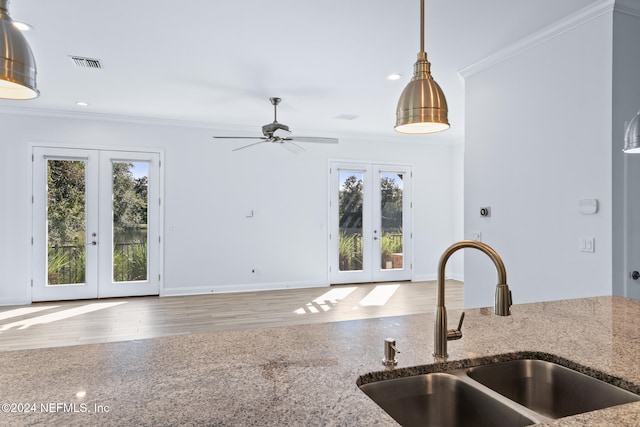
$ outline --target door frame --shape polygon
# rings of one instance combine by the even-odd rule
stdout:
[[[412,201],[413,193],[413,165],[404,163],[378,162],[372,161],[334,160],[329,160],[328,171],[328,198],[329,204],[328,215],[329,219],[328,236],[328,277],[331,284],[378,282],[413,280],[413,205]],[[373,230],[377,225],[375,220],[379,218],[379,208],[380,196],[373,188],[363,198],[363,212],[370,212],[363,219],[363,227],[362,236],[363,242],[370,242],[363,245],[363,261],[370,265],[369,269],[350,271],[339,271],[339,256],[336,240],[338,236],[338,209],[334,205],[337,201],[334,192],[334,180],[339,180],[338,170],[348,170],[361,171],[371,179],[377,179],[378,172],[404,172],[407,176],[403,181],[403,268],[399,270],[395,269],[388,270],[379,268],[381,251],[375,249]]]
[[[29,267],[27,296],[29,301],[34,302],[33,291],[35,270],[34,249],[34,226],[35,222],[34,197],[34,177],[35,159],[34,148],[39,147],[45,149],[52,149],[89,150],[97,152],[123,152],[122,158],[126,158],[126,153],[146,153],[158,155],[159,160],[158,183],[158,237],[157,271],[158,275],[158,296],[164,296],[164,240],[165,230],[164,226],[165,184],[165,176],[164,171],[165,161],[164,149],[153,147],[81,144],[76,144],[37,140],[30,140],[27,145],[27,160],[28,164],[27,189],[28,218],[29,217],[27,234],[30,238],[26,258]],[[102,295],[101,297],[109,297],[109,295]]]

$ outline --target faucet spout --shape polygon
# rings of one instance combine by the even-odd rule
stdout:
[[[494,311],[496,315],[506,316],[510,315],[510,307],[512,304],[511,293],[507,283],[506,270],[503,261],[496,251],[484,243],[473,240],[463,240],[453,244],[442,253],[438,266],[437,297],[437,304],[435,312],[434,333],[434,350],[433,354],[435,357],[444,358],[448,357],[447,350],[447,343],[449,339],[460,339],[462,335],[460,329],[462,321],[458,330],[448,334],[447,327],[447,317],[445,303],[445,269],[448,259],[457,251],[464,248],[473,248],[479,250],[487,255],[493,262],[497,270],[498,278],[498,283],[496,287],[494,303]]]

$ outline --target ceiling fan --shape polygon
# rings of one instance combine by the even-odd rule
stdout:
[[[274,122],[262,126],[262,132],[264,136],[260,137],[219,136],[215,136],[212,138],[221,139],[260,139],[253,143],[237,148],[231,151],[236,151],[263,143],[275,143],[279,144],[284,148],[295,153],[299,153],[306,150],[302,147],[294,142],[332,143],[338,143],[338,139],[334,138],[295,136],[289,136],[291,133],[288,126],[277,122],[277,107],[282,98],[272,97],[268,99],[274,107]]]

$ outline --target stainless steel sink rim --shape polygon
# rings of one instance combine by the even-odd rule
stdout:
[[[357,386],[388,379],[392,379],[424,374],[450,371],[509,361],[528,359],[552,362],[600,380],[636,394],[640,395],[640,385],[634,383],[621,378],[575,362],[560,356],[544,352],[534,351],[521,351],[517,352],[504,353],[476,358],[472,358],[422,365],[389,369],[382,371],[369,372],[358,377],[356,381]]]

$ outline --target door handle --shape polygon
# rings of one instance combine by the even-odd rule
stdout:
[[[91,241],[91,242],[87,244],[87,246],[92,245],[94,246],[97,245],[97,241]]]

